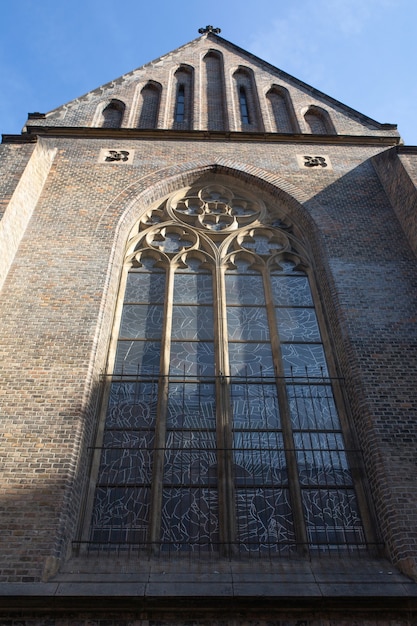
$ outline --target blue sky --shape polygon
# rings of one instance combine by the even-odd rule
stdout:
[[[0,45],[0,76],[3,89],[0,101],[0,133],[19,133],[29,112],[47,112],[197,37],[199,27],[211,24],[222,28],[221,36],[359,111],[380,122],[396,123],[406,145],[417,145],[417,0],[210,0],[162,0],[157,1],[125,0],[0,0],[3,4]]]

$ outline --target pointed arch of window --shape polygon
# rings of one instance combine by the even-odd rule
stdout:
[[[307,126],[312,134],[336,134],[334,126],[332,122],[329,114],[326,110],[316,106],[310,106],[304,115]]]
[[[209,50],[203,59],[205,70],[205,87],[206,107],[203,108],[203,113],[207,118],[202,120],[203,128],[210,130],[228,130],[225,90],[224,71],[223,56],[218,50]]]
[[[273,120],[275,132],[284,133],[296,133],[300,132],[288,90],[282,87],[274,85],[266,94]]]
[[[158,119],[162,87],[160,84],[154,81],[150,81],[142,88],[140,96],[141,101],[140,108],[140,113],[138,123],[138,128],[149,129],[157,128],[158,124]]]
[[[260,131],[264,130],[261,115],[257,91],[253,72],[249,68],[241,67],[233,74],[233,79],[235,84],[236,98],[238,106],[237,117],[239,121],[238,125],[240,130],[249,131]]]
[[[102,110],[101,117],[101,121],[100,126],[103,128],[121,128],[125,110],[125,104],[119,100],[114,99]]]
[[[104,420],[93,463],[94,494],[91,498],[83,540],[90,550],[120,548],[155,554],[190,552],[198,553],[271,555],[325,551],[332,553],[364,549],[373,532],[362,522],[361,507],[366,507],[360,486],[354,482],[349,464],[356,462],[355,452],[347,447],[342,427],[343,409],[340,379],[335,378],[331,355],[326,354],[321,313],[315,298],[315,287],[306,250],[285,220],[271,218],[272,214],[258,197],[217,180],[180,191],[144,214],[132,231],[127,245],[121,290],[124,295],[117,314],[106,379]]]
[[[172,127],[176,129],[188,130],[193,128],[193,110],[194,88],[194,73],[193,68],[189,66],[181,65],[176,71],[174,75],[175,83],[175,96],[173,110],[173,120]]]

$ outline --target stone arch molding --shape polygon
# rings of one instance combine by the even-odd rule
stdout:
[[[115,240],[125,240],[133,224],[150,205],[183,188],[193,184],[203,175],[217,174],[230,178],[230,182],[241,186],[248,185],[253,191],[257,189],[270,198],[271,203],[278,202],[291,222],[297,223],[301,226],[307,228],[310,234],[316,230],[316,224],[303,205],[308,202],[311,204],[311,197],[302,190],[281,177],[265,170],[223,159],[215,163],[210,162],[192,163],[169,167],[135,181],[123,190],[108,206],[101,216],[96,228],[96,235],[107,233],[112,229],[115,233]]]

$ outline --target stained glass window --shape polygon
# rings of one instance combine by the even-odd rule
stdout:
[[[248,107],[246,92],[244,87],[240,87],[239,90],[239,103],[240,107],[241,117],[242,124],[248,124],[250,123]]]
[[[222,554],[286,554],[309,550],[336,550],[365,546],[365,533],[350,465],[353,452],[346,447],[340,419],[338,385],[325,351],[318,313],[312,294],[309,261],[288,225],[269,227],[268,210],[262,202],[218,184],[188,190],[165,201],[136,225],[127,249],[123,301],[121,305],[106,380],[107,398],[102,432],[97,451],[97,471],[88,540],[91,545],[128,546],[158,554],[169,551]]]

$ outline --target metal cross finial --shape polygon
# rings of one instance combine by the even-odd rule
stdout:
[[[219,34],[221,31],[221,29],[219,28],[215,28],[211,25],[207,25],[205,28],[201,28],[197,31],[201,34],[205,34],[211,32],[215,34]]]

